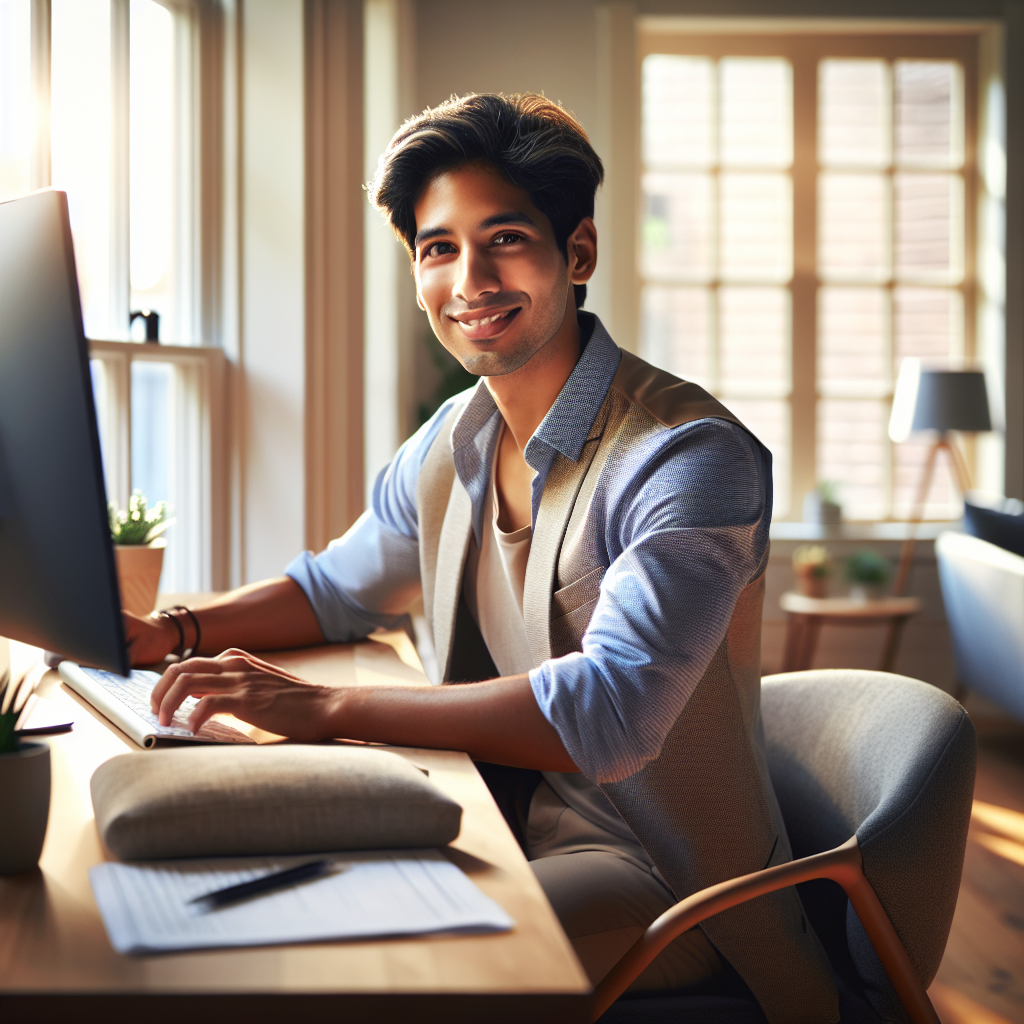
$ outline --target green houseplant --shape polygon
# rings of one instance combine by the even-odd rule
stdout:
[[[845,567],[846,580],[851,584],[850,596],[857,600],[865,600],[881,598],[890,576],[891,568],[888,559],[874,551],[865,549],[855,553],[846,560]]]
[[[135,614],[148,615],[155,607],[166,542],[162,534],[175,522],[170,516],[167,503],[162,501],[150,508],[144,494],[138,488],[132,492],[127,510],[119,510],[112,501],[108,507],[111,536],[115,546],[122,607]]]
[[[50,795],[50,768],[49,747],[44,743],[20,743],[16,728],[33,686],[32,677],[26,676],[13,681],[9,667],[5,665],[0,673],[0,876],[32,870],[38,862],[46,832]]]

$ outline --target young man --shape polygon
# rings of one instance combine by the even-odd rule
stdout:
[[[479,762],[590,976],[601,978],[656,915],[700,887],[791,858],[766,766],[759,714],[759,629],[771,507],[770,454],[708,393],[619,350],[596,318],[579,310],[598,257],[593,198],[604,172],[581,127],[562,109],[538,96],[474,96],[429,110],[400,128],[381,160],[370,194],[411,252],[419,304],[443,345],[482,382],[448,403],[406,443],[376,482],[370,510],[324,553],[299,555],[283,578],[243,588],[196,613],[128,623],[135,663],[155,662],[183,639],[218,657],[197,657],[168,669],[154,692],[154,707],[166,721],[187,694],[200,695],[193,728],[220,710],[295,739],[351,738],[466,750]],[[643,975],[641,987],[673,988],[711,978],[732,963],[774,1021],[830,1021],[839,1017],[828,964],[792,889],[720,915],[676,941]],[[353,640],[398,621],[422,593],[442,682],[470,685],[341,689],[309,685],[242,652]]]

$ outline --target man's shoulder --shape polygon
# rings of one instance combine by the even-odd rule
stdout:
[[[737,417],[702,387],[690,381],[683,380],[649,363],[624,349],[621,360],[609,390],[629,406],[642,411],[663,427],[678,427],[697,420],[708,419],[719,419],[743,426]]]

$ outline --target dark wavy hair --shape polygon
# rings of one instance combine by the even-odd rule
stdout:
[[[380,158],[376,173],[368,185],[369,201],[381,211],[412,255],[416,230],[414,206],[431,180],[441,173],[469,163],[484,162],[495,167],[511,184],[526,191],[532,203],[550,220],[558,248],[567,260],[567,239],[584,217],[593,217],[595,194],[604,176],[603,166],[580,123],[559,105],[537,94],[473,94],[451,99],[404,122]],[[576,307],[584,305],[586,285],[574,285]]]

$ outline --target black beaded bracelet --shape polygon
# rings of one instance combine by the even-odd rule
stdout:
[[[195,628],[196,634],[195,643],[189,652],[188,656],[197,655],[199,652],[201,644],[201,630],[198,619],[192,610],[186,607],[182,607],[181,610],[185,611],[191,620]]]
[[[158,613],[158,617],[167,617],[174,623],[179,635],[179,644],[171,653],[181,661],[198,653],[201,642],[201,628],[197,618],[191,609],[181,605],[162,610]],[[188,615],[195,629],[196,635],[194,644],[190,647],[185,647],[185,633],[177,612],[182,612]]]
[[[185,635],[182,625],[178,619],[173,613],[174,610],[162,609],[157,614],[157,618],[167,618],[174,624],[178,634],[179,640],[178,644],[170,653],[179,659],[183,656],[185,648]]]

